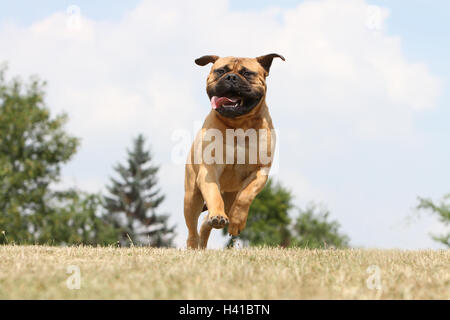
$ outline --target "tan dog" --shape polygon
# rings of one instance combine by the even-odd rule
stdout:
[[[212,108],[193,144],[186,164],[185,181],[184,214],[189,233],[187,241],[187,248],[205,248],[212,228],[220,229],[228,225],[228,231],[230,235],[236,236],[245,228],[249,207],[256,196],[265,185],[272,162],[272,156],[275,142],[272,121],[265,101],[266,91],[266,81],[273,59],[277,57],[285,60],[280,54],[271,54],[254,58],[247,58],[204,56],[196,60],[196,64],[203,66],[213,63],[207,82],[207,93],[211,102]],[[201,226],[200,237],[197,230],[199,214],[207,209],[209,213]],[[267,158],[262,156],[262,150],[267,152]],[[250,152],[259,150],[256,156]],[[250,141],[246,145],[246,137]],[[234,144],[237,137],[238,143]]]

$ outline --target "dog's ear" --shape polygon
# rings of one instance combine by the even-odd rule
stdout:
[[[215,61],[219,59],[219,57],[215,55],[205,55],[195,60],[195,63],[200,66],[204,66],[210,63],[214,63]]]
[[[281,58],[284,62],[285,60],[285,58],[281,55],[274,53],[270,54],[269,54],[262,56],[257,57],[256,59],[259,63],[265,70],[267,73],[268,74],[274,58]]]

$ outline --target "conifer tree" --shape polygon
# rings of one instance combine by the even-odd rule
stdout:
[[[432,239],[444,245],[450,249],[450,232],[448,228],[450,225],[450,194],[446,194],[440,203],[434,203],[431,199],[418,197],[420,202],[417,208],[427,210],[434,214],[438,217],[440,222],[443,224],[444,228],[447,227],[447,231],[442,234],[438,235],[434,234],[431,234]]]
[[[130,244],[146,244],[157,247],[167,247],[172,246],[172,242],[174,235],[174,227],[168,227],[168,216],[155,213],[157,208],[164,201],[164,195],[161,194],[161,190],[157,187],[157,175],[159,168],[152,164],[152,156],[149,150],[145,150],[145,141],[144,136],[140,135],[134,140],[133,149],[127,151],[128,157],[126,165],[119,164],[114,168],[120,179],[111,178],[111,185],[107,187],[109,195],[104,197],[105,202],[105,206],[116,226],[121,229],[121,237],[120,241],[122,245]]]

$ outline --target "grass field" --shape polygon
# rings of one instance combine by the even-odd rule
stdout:
[[[332,250],[277,249],[245,249],[193,251],[172,249],[130,248],[53,247],[37,246],[0,246],[0,299],[450,299],[450,250],[432,251],[366,250],[362,249]],[[68,289],[67,279],[73,280],[76,274],[66,273],[70,265],[79,267],[80,289]],[[375,289],[378,283],[380,290]]]

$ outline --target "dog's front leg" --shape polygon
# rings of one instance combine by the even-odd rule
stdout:
[[[208,210],[208,218],[207,222],[211,227],[215,228],[220,229],[228,225],[229,221],[224,209],[224,202],[220,190],[218,172],[221,169],[217,166],[203,165],[199,170],[197,178],[197,184],[199,188],[206,203]]]
[[[228,229],[228,233],[233,236],[239,235],[241,231],[245,228],[247,220],[249,208],[254,199],[257,195],[263,188],[268,178],[267,171],[260,169],[248,177],[244,188],[238,193],[230,211],[230,223]]]

